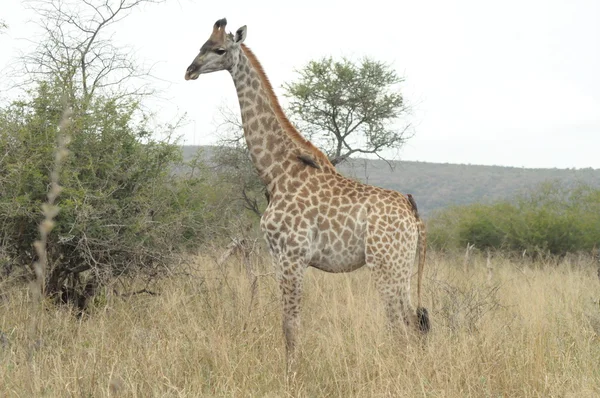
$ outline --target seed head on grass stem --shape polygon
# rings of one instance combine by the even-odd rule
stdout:
[[[54,159],[54,164],[50,176],[50,189],[47,195],[47,202],[42,205],[42,212],[44,217],[39,226],[40,238],[34,242],[34,246],[38,259],[34,264],[35,280],[33,291],[34,295],[38,300],[42,300],[45,292],[45,281],[47,265],[47,238],[55,225],[54,218],[59,214],[59,207],[55,205],[55,201],[62,189],[59,183],[59,179],[61,167],[68,153],[67,147],[70,141],[70,136],[68,133],[68,127],[71,120],[72,110],[69,106],[65,106],[61,119],[58,126],[57,143]]]

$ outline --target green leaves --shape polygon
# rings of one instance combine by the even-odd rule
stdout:
[[[85,113],[77,105],[68,127],[71,141],[58,178],[63,191],[52,208],[46,204],[61,112],[60,107],[62,95],[60,85],[52,82],[43,82],[29,93],[30,97],[11,104],[0,111],[0,252],[11,258],[12,264],[23,270],[36,259],[32,246],[38,235],[38,226],[45,212],[56,216],[52,232],[48,237],[48,260],[53,272],[48,278],[49,292],[56,291],[68,274],[94,269],[96,275],[111,275],[168,265],[174,254],[197,246],[210,232],[206,225],[211,221],[204,189],[208,189],[201,176],[185,179],[173,174],[174,166],[182,164],[180,149],[167,133],[167,139],[157,140],[149,137],[148,132],[162,127],[150,123],[135,101],[119,101],[98,95],[88,102]],[[41,225],[47,230],[51,225]]]
[[[433,216],[428,225],[431,237],[430,242],[437,247],[464,247],[469,243],[480,249],[503,249],[521,253],[525,250],[529,253],[548,253],[556,255],[563,255],[569,252],[589,250],[600,245],[600,190],[585,185],[569,186],[548,182],[525,194],[519,196],[510,201],[506,201],[493,204],[477,204],[446,209]]]
[[[325,151],[334,164],[341,162],[355,153],[372,154],[380,155],[381,151],[392,148],[399,148],[410,137],[409,126],[399,128],[395,125],[399,118],[409,111],[397,86],[405,80],[386,64],[367,58],[355,63],[345,58],[338,62],[330,57],[310,62],[302,69],[298,71],[299,77],[297,81],[284,85],[289,103],[288,110],[303,132]]]

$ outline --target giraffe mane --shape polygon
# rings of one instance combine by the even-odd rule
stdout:
[[[324,166],[330,166],[333,170],[335,168],[326,155],[300,133],[290,121],[284,112],[279,102],[272,86],[261,64],[255,55],[245,44],[241,44],[241,47],[248,59],[259,75],[263,86],[266,92],[275,113],[281,125],[286,131],[291,139],[302,147],[308,150],[315,158],[320,159]]]

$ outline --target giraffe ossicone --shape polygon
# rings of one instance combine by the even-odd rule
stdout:
[[[186,71],[185,80],[195,80],[202,74],[225,70],[230,72],[237,90],[245,137],[253,163],[269,194],[270,202],[261,219],[260,225],[275,263],[283,301],[283,330],[285,336],[288,366],[294,357],[302,291],[304,271],[309,266],[328,272],[349,272],[366,265],[371,270],[384,303],[390,326],[406,331],[407,326],[422,333],[430,330],[429,314],[421,305],[421,286],[426,250],[426,236],[424,224],[419,216],[414,199],[393,191],[360,183],[340,175],[325,155],[299,133],[286,116],[259,61],[250,49],[243,44],[247,31],[245,25],[232,34],[225,34],[226,19],[220,19],[214,24],[212,33]],[[414,263],[418,255],[417,310],[412,307],[410,297],[410,280]]]

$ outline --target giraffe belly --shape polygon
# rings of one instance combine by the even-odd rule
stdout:
[[[308,265],[323,271],[335,273],[350,272],[355,270],[365,265],[365,256],[364,243],[362,244],[356,236],[348,242],[343,242],[340,240],[330,242],[326,245],[322,245],[317,244]]]
[[[336,273],[353,271],[365,265],[365,246],[367,207],[360,203],[353,203],[346,212],[339,211],[335,206],[325,209],[316,217],[312,237],[311,253],[309,265],[323,271]]]

